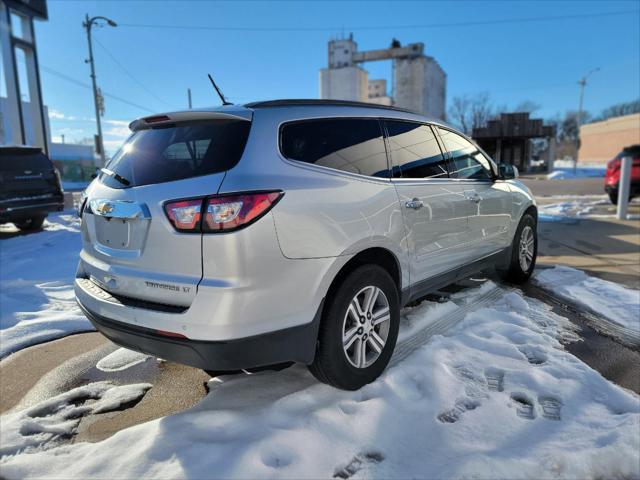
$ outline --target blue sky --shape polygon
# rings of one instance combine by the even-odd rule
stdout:
[[[150,113],[187,107],[187,87],[192,89],[194,107],[218,104],[205,74],[211,72],[226,95],[235,102],[275,98],[318,98],[318,70],[327,64],[327,40],[352,31],[360,49],[387,48],[394,36],[404,43],[425,42],[427,55],[435,56],[448,75],[447,101],[458,95],[489,92],[496,104],[513,107],[525,99],[542,105],[536,114],[546,118],[578,106],[578,78],[594,67],[602,68],[590,78],[585,97],[585,108],[594,114],[613,104],[640,98],[640,1],[579,1],[368,2],[319,1],[315,2],[95,1],[49,0],[49,21],[35,23],[44,98],[49,109],[53,137],[64,134],[67,141],[76,141],[95,133],[92,91],[55,75],[55,71],[89,85],[86,34],[81,24],[85,13],[110,17],[121,25],[95,29],[95,53],[98,82],[103,91],[148,109],[143,109],[106,97],[105,148],[112,153],[127,134],[127,122]],[[437,25],[512,19],[596,14],[588,17],[493,24],[406,28],[417,25]],[[390,62],[366,64],[372,78],[391,78]],[[164,25],[227,28],[223,30],[200,29],[152,28],[133,25]],[[600,15],[605,12],[633,12],[615,15]]]

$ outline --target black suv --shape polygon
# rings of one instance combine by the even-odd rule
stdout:
[[[54,211],[61,211],[64,207],[64,196],[59,176],[54,166],[47,156],[43,154],[39,147],[0,147],[0,224],[12,222],[21,230],[35,230],[40,229],[48,213]]]

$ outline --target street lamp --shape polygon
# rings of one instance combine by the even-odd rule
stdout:
[[[580,138],[579,136],[580,132],[580,127],[582,123],[583,109],[583,105],[584,89],[587,83],[587,78],[601,69],[598,67],[591,70],[586,74],[577,82],[580,86],[579,106],[576,121],[577,128],[576,151],[576,159],[574,163],[574,174],[576,173],[578,157],[578,153]]]
[[[102,16],[96,16],[89,18],[88,13],[82,26],[86,29],[89,49],[89,59],[85,61],[90,64],[91,70],[91,74],[96,118],[98,139],[97,146],[99,150],[101,161],[101,167],[104,167],[105,163],[105,157],[100,115],[100,103],[96,81],[94,61],[92,47],[91,29],[95,25],[99,26],[101,21],[112,27],[116,27],[117,25],[115,21]]]

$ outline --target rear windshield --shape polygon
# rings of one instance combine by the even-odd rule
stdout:
[[[105,168],[114,174],[100,174],[100,181],[106,185],[115,188],[124,188],[179,180],[227,171],[235,166],[241,158],[248,137],[251,124],[247,121],[225,120],[218,120],[209,122],[137,131],[129,138]]]
[[[22,171],[26,170],[37,171],[48,171],[53,169],[52,163],[50,161],[43,153],[31,151],[10,150],[6,151],[0,150],[0,171]]]

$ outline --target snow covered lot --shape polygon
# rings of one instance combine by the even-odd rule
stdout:
[[[581,271],[568,267],[558,266],[552,269],[542,270],[535,275],[534,281],[540,285],[569,301],[576,303],[596,315],[590,315],[597,329],[627,344],[635,346],[640,346],[640,291],[630,289],[618,284],[590,276]]]
[[[400,353],[421,331],[469,306],[463,320],[442,335],[433,336],[400,361],[395,360],[380,380],[356,392],[342,392],[317,383],[302,366],[281,371],[222,377],[209,381],[210,393],[194,409],[129,428],[102,442],[60,445],[60,436],[72,431],[79,416],[110,408],[139,396],[149,386],[132,384],[126,391],[96,383],[59,396],[34,407],[2,417],[0,470],[6,478],[330,478],[412,478],[637,478],[640,474],[640,398],[608,381],[563,349],[563,343],[577,340],[569,321],[552,313],[546,305],[513,291],[493,290],[490,303],[474,310],[474,303],[493,286],[488,283],[478,291],[442,304],[427,302],[403,312],[403,332]],[[136,359],[119,352],[101,364],[124,369]]]
[[[0,240],[0,358],[27,346],[61,337],[74,332],[93,330],[92,326],[77,307],[73,292],[73,284],[81,243],[79,232],[79,219],[72,214],[50,215],[45,224],[45,232],[28,234]],[[8,234],[16,230],[10,224],[0,226],[0,234]]]
[[[607,195],[555,195],[553,196],[538,198],[539,219],[543,222],[558,222],[569,221],[577,219],[612,219],[616,217],[616,206],[612,204]],[[640,198],[633,198],[629,204],[634,213],[639,205],[640,207]],[[630,213],[627,219],[638,219],[638,214]]]
[[[606,164],[600,165],[592,165],[584,166],[582,165],[575,168],[572,161],[556,160],[553,166],[553,171],[546,176],[547,179],[554,180],[560,180],[580,178],[605,177]]]
[[[548,203],[538,205],[539,211],[539,217],[541,221],[560,221],[565,218],[581,218],[593,216],[599,207],[607,206],[611,204],[606,195],[599,195],[597,196],[562,196],[552,197],[545,199]]]
[[[0,477],[7,478],[541,478],[640,478],[640,397],[613,384],[564,349],[564,344],[580,340],[570,322],[552,312],[550,307],[519,292],[486,282],[482,287],[457,293],[444,303],[426,302],[403,311],[399,346],[388,370],[378,381],[356,392],[342,392],[317,383],[305,369],[297,366],[282,371],[220,377],[210,380],[208,394],[197,406],[180,413],[128,428],[99,443],[67,443],[82,417],[103,414],[138,400],[152,386],[145,384],[118,386],[101,381],[84,385],[30,407],[0,417]],[[11,352],[28,344],[90,327],[73,304],[71,285],[79,243],[76,221],[71,217],[54,217],[46,232],[2,241],[0,285],[2,292],[2,348],[8,338]],[[539,272],[537,282],[555,282],[567,288],[566,294],[587,302],[597,295],[624,300],[624,304],[615,303],[615,317],[633,320],[638,304],[615,284],[594,282],[579,271],[559,269]],[[101,371],[116,371],[131,368],[145,358],[122,348],[96,362]],[[25,342],[17,329],[23,328]]]

